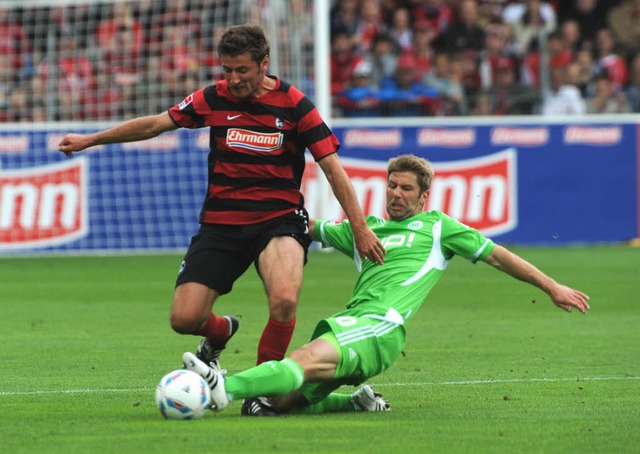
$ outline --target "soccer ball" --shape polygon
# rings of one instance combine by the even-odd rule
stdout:
[[[192,371],[180,369],[170,372],[161,379],[156,389],[155,397],[157,405],[162,415],[167,419],[194,419],[201,418],[210,406],[210,388],[201,376]]]

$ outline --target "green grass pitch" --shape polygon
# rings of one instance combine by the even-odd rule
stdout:
[[[640,249],[622,246],[558,248],[518,248],[514,250],[562,282],[590,293],[592,309],[588,315],[568,314],[554,307],[542,292],[492,269],[486,264],[472,265],[457,257],[410,325],[405,353],[389,371],[369,381],[393,403],[390,413],[241,418],[237,401],[221,414],[210,413],[198,421],[169,421],[162,419],[154,403],[154,387],[164,374],[180,367],[181,352],[195,349],[198,338],[173,334],[168,323],[168,311],[181,256],[0,258],[0,452],[12,453],[158,453],[162,452],[421,453],[640,453]],[[318,319],[342,309],[357,275],[351,261],[337,253],[311,252],[292,347],[304,344]],[[241,328],[221,358],[230,374],[254,365],[256,346],[268,313],[261,285],[252,268],[216,306],[218,312],[241,315]]]

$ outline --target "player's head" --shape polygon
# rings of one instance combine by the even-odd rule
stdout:
[[[251,25],[238,25],[228,28],[221,38],[217,48],[223,71],[224,77],[232,94],[238,98],[248,98],[258,95],[268,68],[270,48],[262,27]]]
[[[259,26],[246,24],[229,27],[222,36],[218,44],[217,49],[219,56],[237,56],[245,53],[249,53],[253,61],[259,65],[269,55],[270,51],[269,44],[263,29]]]
[[[392,158],[389,162],[387,170],[387,212],[391,220],[401,220],[410,217],[424,210],[434,172],[432,166],[426,159],[408,154]]]

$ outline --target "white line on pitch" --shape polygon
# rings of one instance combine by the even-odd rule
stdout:
[[[98,393],[118,393],[129,392],[150,391],[150,388],[138,388],[120,389],[116,388],[110,389],[102,389],[99,388],[95,389],[78,389],[56,390],[21,391],[12,392],[14,391],[0,391],[0,396],[30,395],[66,394]]]
[[[640,376],[627,376],[623,377],[583,377],[561,378],[525,378],[503,379],[468,380],[454,381],[430,382],[389,383],[376,383],[380,386],[428,386],[453,385],[495,384],[521,383],[538,382],[577,382],[602,381],[639,380]]]
[[[434,382],[384,383],[376,383],[377,386],[425,386],[458,385],[493,384],[526,383],[543,382],[575,382],[606,381],[639,380],[640,376],[627,376],[623,377],[584,377],[562,378],[526,378],[504,379],[471,380],[451,381]],[[0,396],[35,395],[62,394],[105,393],[118,393],[150,391],[153,388],[111,388],[101,389],[78,389],[56,390],[22,391],[0,391]]]

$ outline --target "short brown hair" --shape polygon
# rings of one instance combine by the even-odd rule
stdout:
[[[237,56],[244,53],[249,52],[253,61],[260,64],[270,52],[269,44],[263,29],[259,26],[246,24],[229,27],[222,36],[218,45],[217,50],[219,55]]]
[[[390,159],[387,168],[387,176],[389,177],[392,172],[411,172],[416,175],[418,184],[420,188],[421,193],[429,189],[434,173],[431,163],[426,159],[410,154],[406,154]]]

